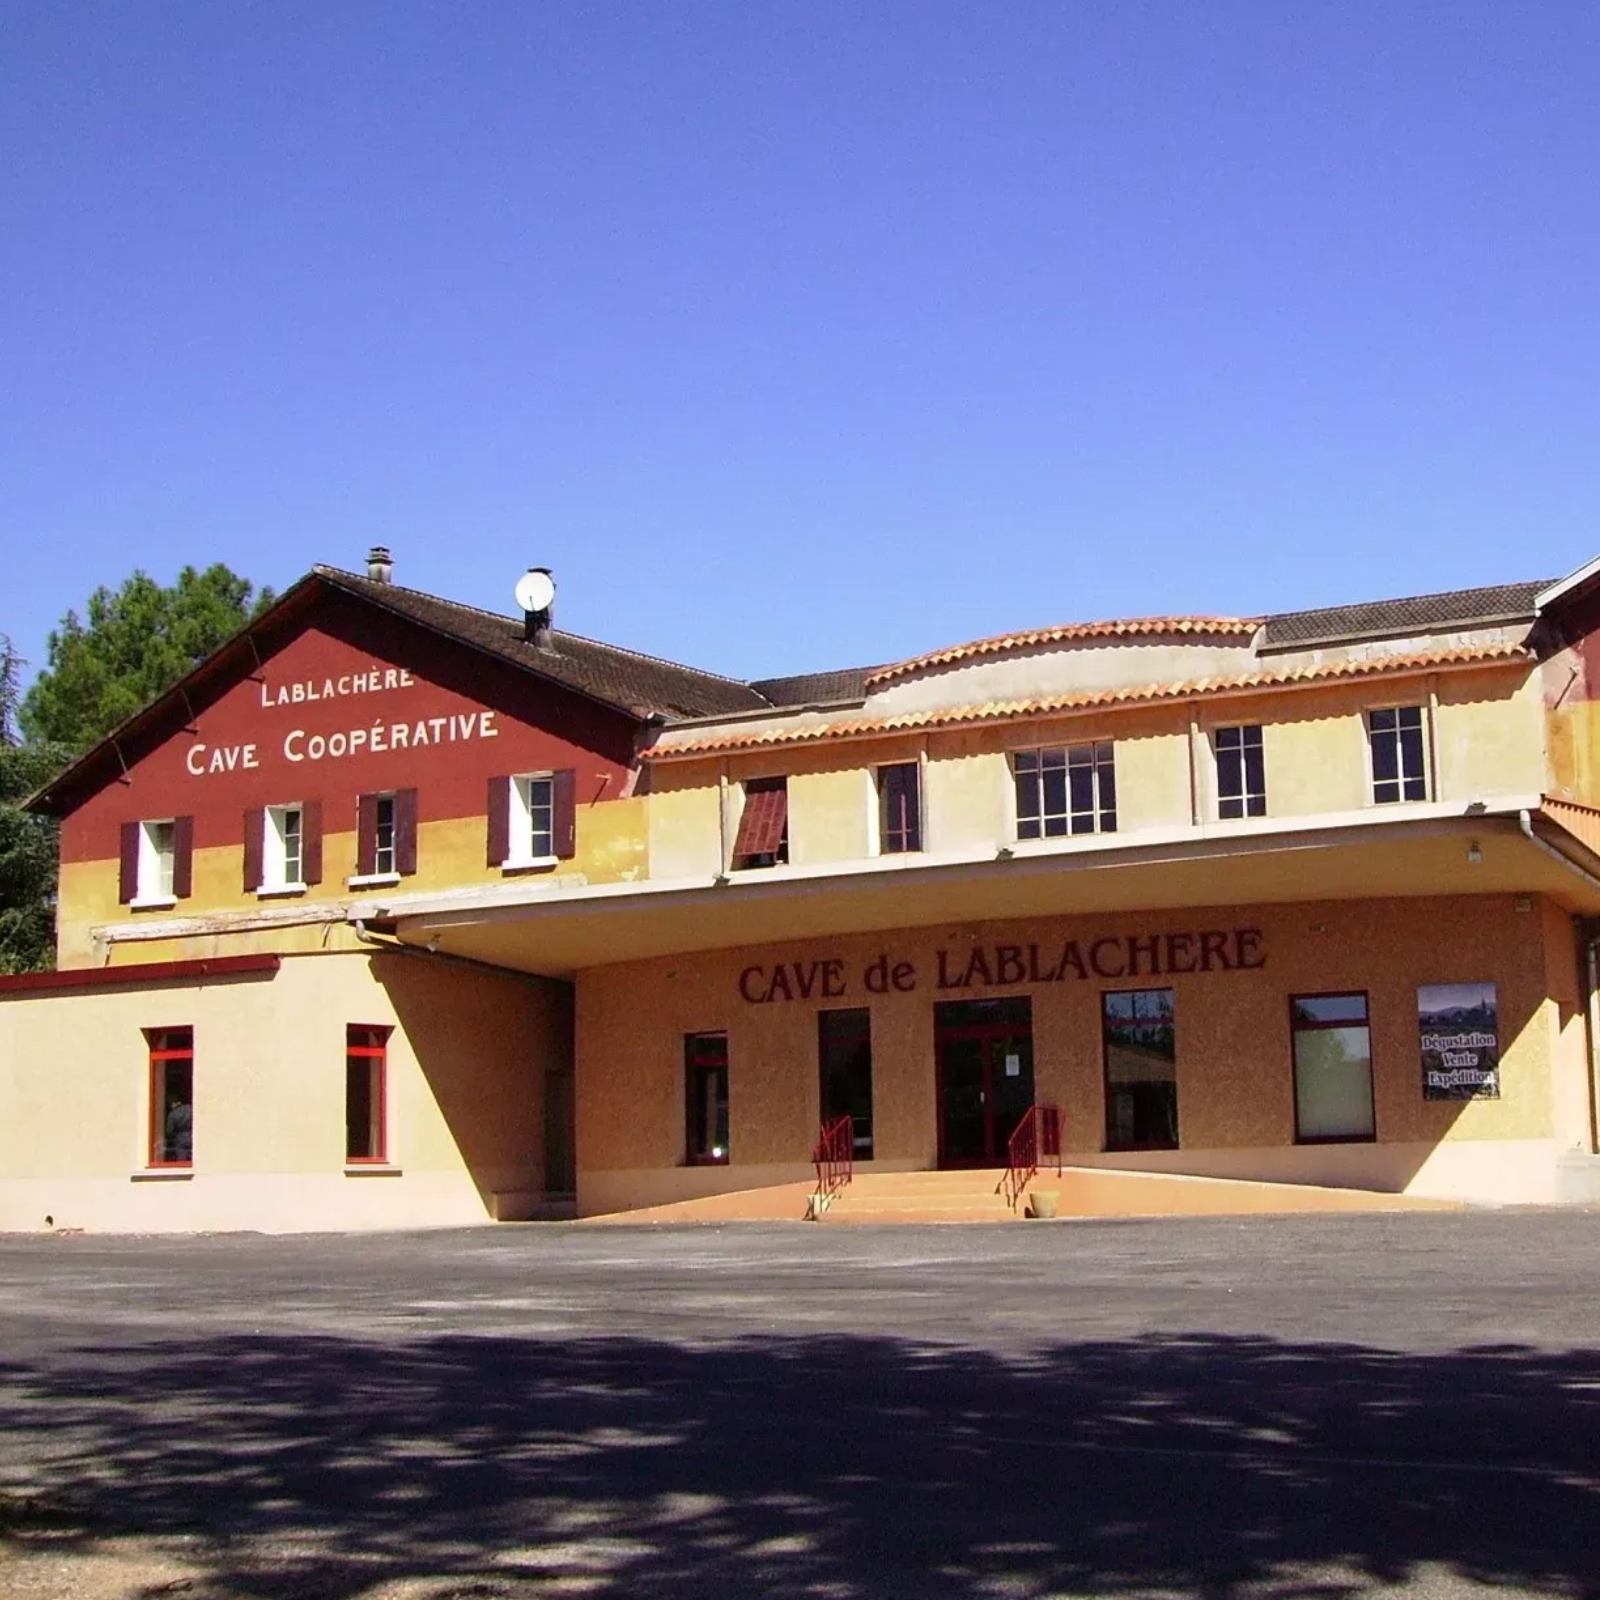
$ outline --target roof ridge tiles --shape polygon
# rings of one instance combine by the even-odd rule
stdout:
[[[1108,637],[1124,637],[1164,633],[1221,633],[1241,637],[1255,633],[1264,618],[1194,614],[1160,614],[1151,616],[1055,624],[1009,631],[928,651],[873,670],[866,679],[870,687],[913,674],[926,668],[942,666],[1039,644]]]

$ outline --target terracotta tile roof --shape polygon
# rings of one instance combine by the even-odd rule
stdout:
[[[1082,692],[1052,697],[1004,701],[883,716],[846,718],[807,725],[750,730],[679,741],[658,744],[643,753],[646,760],[657,761],[758,749],[771,749],[937,728],[952,728],[1107,708],[1188,700],[1250,691],[1320,685],[1346,680],[1409,675],[1424,671],[1532,661],[1534,656],[1519,645],[1487,645],[1347,661],[1321,666]]]
[[[865,687],[872,689],[921,671],[1049,644],[1105,639],[1123,639],[1175,634],[1220,636],[1248,640],[1260,625],[1260,619],[1188,616],[1164,616],[1061,625],[1005,634],[940,649],[868,672]]]
[[[327,582],[447,636],[484,650],[522,668],[641,718],[660,716],[671,719],[769,710],[773,702],[747,683],[557,630],[552,633],[552,650],[541,651],[525,639],[523,621],[330,567],[318,566],[313,571]]]
[[[1454,624],[1482,626],[1494,620],[1515,621],[1533,619],[1535,597],[1550,584],[1548,580],[1476,588],[1271,615],[1265,621],[1262,642],[1263,648],[1303,646],[1314,642],[1389,634],[1436,631]]]

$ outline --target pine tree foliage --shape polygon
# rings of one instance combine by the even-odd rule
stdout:
[[[20,702],[20,725],[27,740],[63,744],[78,754],[184,676],[275,599],[270,588],[255,596],[253,584],[219,563],[206,569],[184,568],[170,587],[161,585],[139,570],[116,591],[101,586],[91,595],[83,618],[70,611],[49,638],[48,664]]]

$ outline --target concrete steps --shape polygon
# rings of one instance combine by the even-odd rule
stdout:
[[[1004,1169],[963,1170],[860,1174],[830,1201],[815,1220],[831,1224],[871,1222],[999,1222],[1016,1220],[1022,1213],[1010,1207],[1003,1192]]]

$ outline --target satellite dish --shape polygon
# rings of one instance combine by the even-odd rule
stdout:
[[[514,593],[517,604],[526,613],[539,613],[549,610],[555,596],[555,586],[548,570],[535,568],[528,571],[517,582]]]

